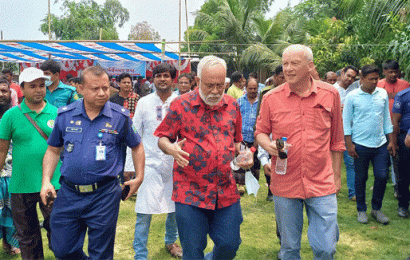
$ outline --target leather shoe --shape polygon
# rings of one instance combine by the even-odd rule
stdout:
[[[398,216],[404,218],[408,218],[409,216],[409,211],[406,209],[402,207],[401,206],[398,210]]]
[[[167,250],[171,255],[172,256],[178,258],[182,258],[183,254],[182,248],[177,244],[175,243],[171,244],[169,244],[165,245],[165,246]]]
[[[361,224],[365,224],[368,223],[368,219],[367,215],[365,211],[359,211],[358,214],[357,218],[358,222],[363,223]]]
[[[385,225],[388,224],[389,220],[389,218],[383,214],[380,210],[372,210],[371,213],[372,217],[378,221],[380,223]]]

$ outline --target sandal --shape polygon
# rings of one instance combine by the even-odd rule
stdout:
[[[165,245],[165,246],[167,250],[171,255],[172,256],[178,258],[182,258],[183,254],[182,248],[177,244],[175,243],[171,244],[169,244]]]

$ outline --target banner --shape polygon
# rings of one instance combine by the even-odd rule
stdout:
[[[79,76],[84,69],[86,68],[94,65],[94,61],[92,60],[77,60],[73,61],[69,60],[71,61],[61,61],[60,64],[61,69],[60,74],[60,80],[63,80],[65,83],[66,77],[69,74],[75,77]],[[20,66],[21,71],[28,67],[34,67],[39,68],[41,65],[41,63],[21,63]]]
[[[137,76],[144,77],[145,79],[146,71],[146,64],[144,61],[138,62],[130,62],[118,61],[120,62],[112,61],[98,61],[98,64],[106,70],[110,76],[118,76],[123,73],[128,73],[132,76]]]
[[[191,68],[190,61],[188,60],[181,60],[181,65],[179,68],[179,61],[177,60],[170,60],[166,62],[172,65],[174,65],[177,70],[177,75],[176,77],[177,79],[180,74],[179,75],[179,70],[181,74],[184,73],[189,73],[191,72]],[[160,61],[153,61],[151,62],[147,62],[147,67],[146,76],[152,77],[153,68],[162,62]]]

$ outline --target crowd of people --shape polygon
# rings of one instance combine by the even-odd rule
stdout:
[[[333,259],[339,237],[337,218],[337,194],[341,188],[341,167],[345,164],[349,199],[357,203],[357,220],[361,223],[368,223],[365,189],[370,161],[373,166],[374,178],[371,216],[382,224],[388,224],[389,218],[381,210],[390,168],[398,202],[398,215],[404,219],[409,217],[410,151],[410,84],[400,78],[400,70],[397,61],[390,60],[383,62],[384,79],[379,80],[380,70],[372,65],[365,65],[360,70],[353,66],[347,66],[336,72],[328,71],[321,81],[316,71],[311,49],[303,45],[291,45],[283,51],[282,62],[264,84],[259,83],[257,73],[250,73],[247,79],[239,70],[227,77],[227,66],[224,60],[215,56],[206,56],[199,62],[196,73],[177,75],[176,67],[164,62],[154,68],[152,77],[143,82],[126,73],[119,75],[114,83],[105,70],[98,66],[88,67],[77,77],[68,78],[68,86],[60,80],[60,64],[52,60],[45,61],[39,69],[31,67],[22,71],[16,85],[11,70],[3,70],[0,79],[0,198],[2,206],[0,224],[4,249],[11,254],[21,254],[22,259],[44,259],[43,246],[37,212],[37,204],[44,218],[43,227],[47,230],[48,245],[57,259],[113,259],[116,227],[121,200],[126,200],[137,193],[135,206],[136,218],[133,246],[136,259],[148,259],[147,243],[153,215],[166,214],[164,244],[170,255],[185,259],[234,259],[241,242],[240,227],[243,220],[239,198],[246,192],[245,172],[249,171],[258,180],[262,168],[269,188],[265,200],[274,202],[277,233],[280,243],[279,259],[300,259],[304,206],[309,220],[308,237],[315,259]],[[275,167],[281,151],[276,140],[287,137],[287,161],[285,173],[278,173]],[[231,162],[252,147],[256,150],[250,160],[238,161],[239,170],[232,170]],[[215,244],[211,253],[204,254],[208,234]],[[88,255],[83,251],[85,234],[88,234]]]

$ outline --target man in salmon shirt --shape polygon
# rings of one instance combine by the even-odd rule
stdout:
[[[383,73],[386,77],[378,82],[377,87],[385,89],[387,91],[389,99],[389,105],[390,115],[392,119],[392,110],[395,96],[399,92],[409,87],[410,85],[408,82],[399,78],[400,74],[400,70],[398,62],[394,60],[386,60],[383,64]],[[391,174],[392,182],[394,186],[394,194],[397,198],[397,181],[396,181],[398,173],[398,154],[395,155],[397,156],[391,157]]]
[[[336,194],[340,189],[341,183],[340,179],[342,158],[345,147],[339,94],[336,88],[326,83],[312,79],[311,73],[314,69],[312,50],[305,45],[291,45],[283,51],[282,62],[286,83],[272,90],[264,96],[256,127],[255,136],[258,143],[272,156],[271,189],[274,198],[276,218],[281,236],[281,247],[278,257],[283,260],[292,259],[300,259],[301,238],[303,226],[303,207],[305,206],[309,222],[308,237],[315,259],[333,259],[339,235],[337,220],[337,205]],[[287,170],[285,174],[281,175],[275,172],[275,164],[278,154],[275,143],[270,140],[269,134],[272,134],[272,140],[282,137],[286,137],[291,146],[288,151]]]

